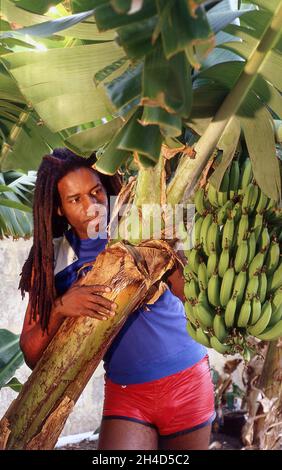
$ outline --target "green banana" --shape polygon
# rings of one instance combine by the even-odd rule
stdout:
[[[193,243],[196,248],[201,244],[200,233],[201,233],[201,229],[204,218],[205,217],[200,216],[195,222],[193,227],[194,231],[193,232],[194,238]]]
[[[208,280],[216,270],[218,265],[218,256],[216,251],[212,251],[210,254],[210,256],[208,258],[207,266],[207,270]]]
[[[193,278],[188,284],[189,285],[185,284],[184,289],[184,293],[187,300],[188,300],[192,299],[193,301],[197,300],[199,293],[199,289],[197,281],[196,282]]]
[[[205,346],[206,347],[210,347],[210,343],[208,335],[203,331],[201,327],[198,327],[196,331],[196,341]]]
[[[229,185],[228,190],[229,188],[229,198],[232,199],[237,193],[239,188],[240,176],[240,169],[239,165],[238,160],[233,160],[231,166],[230,170]]]
[[[193,339],[196,341],[196,329],[188,320],[186,327],[188,333],[192,338]]]
[[[264,258],[265,257],[264,253],[258,252],[260,253],[257,253],[251,262],[249,266],[249,271],[248,269],[249,277],[252,277],[256,275],[261,272],[262,266],[263,268]]]
[[[234,284],[233,293],[236,297],[238,306],[240,306],[242,302],[244,295],[246,285],[247,281],[247,275],[246,271],[243,270],[236,276]]]
[[[277,339],[281,337],[282,335],[282,320],[280,320],[273,326],[268,327],[265,331],[258,335],[257,336],[258,339],[266,341],[272,341]]]
[[[228,218],[224,225],[222,233],[222,248],[224,248],[227,244],[229,248],[231,248],[233,240],[235,224],[234,223],[234,219],[230,218]]]
[[[281,302],[280,306],[275,309],[274,308],[272,303],[272,313],[271,318],[269,324],[269,326],[273,326],[274,325],[279,321],[281,320],[282,316],[282,304]]]
[[[238,228],[237,243],[238,246],[242,241],[244,239],[248,236],[247,235],[249,227],[249,218],[247,214],[243,214],[240,220]]]
[[[257,293],[259,299],[262,305],[264,302],[266,297],[267,291],[267,277],[265,273],[266,272],[260,272],[262,273],[258,276],[259,278],[259,285]]]
[[[207,245],[209,253],[209,254],[213,251],[217,251],[219,250],[220,242],[220,229],[217,223],[213,222],[212,223],[209,227],[207,237]]]
[[[258,199],[259,193],[259,189],[257,185],[258,184],[254,184],[254,187],[252,193],[252,197],[250,202],[250,206],[249,208],[250,212],[253,212],[255,208]]]
[[[268,276],[273,275],[279,263],[280,255],[280,251],[278,242],[275,240],[273,240],[270,245],[266,258],[265,264],[267,269]]]
[[[211,277],[208,282],[208,290],[207,288],[208,295],[208,299],[210,304],[216,307],[220,306],[220,298],[219,294],[220,290],[220,282],[219,277],[217,273],[214,273]]]
[[[208,281],[207,268],[205,263],[203,262],[201,262],[199,266],[198,273],[198,283],[201,291],[207,289]]]
[[[246,263],[248,258],[248,241],[246,240],[242,240],[242,241],[238,247],[236,253],[234,262],[234,266],[236,273],[239,273],[242,269]]]
[[[219,206],[218,201],[217,192],[214,186],[210,183],[209,182],[207,193],[207,198],[209,202],[212,207],[216,208]]]
[[[194,279],[196,280],[197,278],[195,274],[191,268],[189,264],[186,264],[183,270],[183,274],[186,280],[190,282],[193,278]]]
[[[230,258],[229,250],[228,248],[224,248],[221,252],[221,253],[218,264],[218,274],[222,279],[229,266]]]
[[[280,263],[274,274],[270,277],[268,289],[269,292],[272,293],[282,286],[282,261],[280,261]]]
[[[241,176],[241,182],[240,187],[241,191],[239,191],[239,194],[242,194],[243,192],[251,182],[253,177],[252,167],[250,159],[246,159],[243,165]]]
[[[256,212],[262,214],[265,210],[267,206],[269,200],[267,196],[264,194],[262,190],[260,190],[259,193],[259,195],[256,207],[255,208]]]
[[[217,337],[220,342],[224,341],[227,336],[228,333],[226,329],[224,319],[222,315],[217,313],[214,317],[213,324],[213,328],[215,336]]]
[[[240,327],[245,327],[248,325],[251,313],[251,303],[249,299],[245,300],[240,310],[237,322],[237,326]]]
[[[250,264],[254,257],[256,252],[256,241],[254,232],[251,232],[248,239],[248,252],[247,265],[251,265]]]
[[[282,288],[279,288],[274,294],[272,300],[272,304],[275,310],[279,307],[282,302]]]
[[[269,246],[270,242],[270,238],[268,230],[267,226],[263,227],[262,231],[258,239],[257,238],[258,243],[258,247],[261,252],[265,252]]]
[[[196,306],[196,311],[195,309],[197,319],[202,326],[207,328],[213,326],[213,321],[214,315],[212,309],[205,304],[201,302],[199,302]]]
[[[198,270],[200,262],[199,254],[197,249],[193,248],[192,249],[184,252],[185,255],[188,260],[188,263],[193,272],[196,274],[198,273]]]
[[[185,309],[186,317],[192,324],[196,326],[197,324],[197,320],[194,314],[193,308],[191,303],[187,301],[185,301],[184,307]]]
[[[227,202],[228,198],[228,191],[229,181],[230,167],[228,167],[223,176],[220,187],[220,191],[218,193],[218,202],[220,206],[222,206]]]
[[[235,224],[239,221],[242,215],[242,212],[241,205],[238,201],[234,206],[232,210],[231,211],[231,216],[234,220]]]
[[[268,203],[266,207],[266,211],[271,211],[271,209],[275,208],[275,207],[277,204],[275,200],[270,198]]]
[[[264,332],[268,325],[271,317],[272,311],[271,302],[267,300],[262,306],[261,315],[258,321],[253,325],[248,327],[248,333],[254,336],[256,336]]]
[[[262,311],[260,299],[259,301],[256,295],[252,300],[251,307],[251,312],[250,325],[253,325],[257,322],[261,315],[261,309]]]
[[[226,221],[228,217],[231,213],[233,209],[233,205],[234,205],[232,201],[228,200],[224,205],[217,210],[216,215],[216,220],[218,225],[223,225]]]
[[[216,336],[212,336],[210,339],[210,344],[212,348],[216,351],[221,354],[225,354],[230,351],[230,346],[226,344],[221,343]]]
[[[226,202],[227,202],[228,198],[228,193],[226,192],[220,191],[217,196],[218,198],[218,203],[220,207],[223,207]]]
[[[249,348],[245,347],[244,346],[243,354],[243,358],[246,363],[248,363],[250,361],[251,357],[251,352]]]
[[[194,201],[194,202],[197,212],[201,214],[202,215],[204,215],[206,211],[205,202],[205,193],[204,188],[200,188],[195,192]]]
[[[228,303],[226,307],[225,312],[224,318],[225,322],[227,328],[232,328],[235,322],[235,318],[237,305],[237,301],[236,296],[232,296]]]
[[[202,303],[203,304],[209,309],[210,309],[210,305],[208,299],[207,294],[205,290],[201,290],[203,291],[200,291],[198,298],[198,303]]]
[[[242,212],[245,214],[250,214],[252,210],[252,205],[253,199],[256,193],[255,186],[253,183],[250,183],[246,189],[245,193],[243,197],[242,204]]]
[[[259,213],[257,213],[255,217],[254,222],[252,227],[255,235],[256,242],[257,242],[262,231],[263,227],[263,215]]]
[[[221,306],[225,307],[230,299],[232,291],[235,274],[234,268],[232,267],[225,272],[223,278],[220,291],[220,300]]]
[[[207,256],[209,255],[209,252],[207,244],[207,236],[209,228],[213,221],[212,218],[212,214],[208,213],[205,218],[202,224],[200,236],[200,238],[202,245],[203,249]]]
[[[249,280],[247,284],[245,298],[250,300],[257,294],[259,285],[259,280],[258,276],[252,276]]]

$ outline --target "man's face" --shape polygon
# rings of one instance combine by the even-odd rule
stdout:
[[[58,189],[61,201],[61,205],[58,209],[58,215],[64,215],[77,234],[81,239],[90,238],[94,228],[97,233],[102,224],[102,212],[107,215],[108,209],[108,205],[107,194],[97,174],[89,168],[81,167],[70,172],[59,180],[58,185]],[[91,228],[91,219],[94,224]],[[95,223],[93,220],[95,216]],[[99,208],[103,210],[101,212]]]

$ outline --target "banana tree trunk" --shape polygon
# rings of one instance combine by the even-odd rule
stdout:
[[[107,297],[118,304],[116,316],[104,322],[87,317],[73,318],[66,319],[48,346],[18,397],[12,404],[0,422],[0,449],[53,449],[66,421],[76,402],[109,346],[131,312],[143,303],[148,303],[152,296],[156,297],[159,284],[163,275],[172,268],[175,262],[174,252],[166,242],[150,240],[135,247],[119,242],[111,245],[97,257],[92,269],[84,278],[83,284],[110,284],[113,290]]]
[[[259,383],[259,388],[263,393],[263,397],[259,405],[257,412],[258,419],[255,420],[254,429],[254,435],[253,442],[256,447],[263,450],[272,450],[281,448],[282,438],[282,344],[281,338],[277,341],[269,343],[268,349]]]

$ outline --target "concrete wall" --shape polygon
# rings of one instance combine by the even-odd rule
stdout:
[[[17,334],[21,332],[28,296],[23,301],[18,287],[19,275],[23,264],[28,255],[32,241],[5,239],[7,240],[0,240],[0,261],[1,271],[0,294],[0,310],[1,314],[0,321],[0,328],[8,329]],[[102,412],[104,392],[103,388],[104,380],[104,370],[101,363],[86,387],[65,425],[62,435],[67,435],[96,430],[100,424]],[[0,416],[1,418],[14,398],[16,398],[17,393],[9,389],[3,388],[0,392]],[[226,359],[212,350],[209,350],[210,360],[211,365],[221,372]],[[16,377],[23,383],[26,381],[31,371],[25,364],[16,372]],[[241,370],[237,370],[234,377],[236,382],[241,386]]]
[[[4,240],[0,240],[0,261],[1,271],[0,294],[0,328],[8,329],[18,335],[21,331],[26,308],[28,300],[28,295],[22,300],[20,292],[18,289],[19,277],[23,264],[27,257],[32,244],[32,240],[17,240],[8,239]],[[100,424],[103,402],[103,396],[104,370],[101,363],[95,372],[92,378],[87,385],[65,425],[62,435],[66,435],[89,431],[95,431]],[[0,390],[0,418],[4,414],[11,402],[17,397],[17,393],[7,387]],[[24,364],[15,374],[18,379],[23,383],[26,381],[31,371],[28,366]]]

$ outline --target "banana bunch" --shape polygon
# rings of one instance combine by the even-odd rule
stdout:
[[[187,330],[191,337],[205,346],[213,348],[221,354],[241,353],[247,361],[250,357],[247,338],[251,335],[263,340],[270,341],[282,336],[282,264],[281,245],[282,211],[273,200],[269,199],[261,190],[254,179],[250,160],[246,159],[241,170],[237,160],[234,160],[224,175],[219,193],[209,182],[198,190],[194,199],[196,210],[194,229],[194,245],[192,249],[184,252],[188,262],[184,269],[185,283],[184,293],[186,298],[185,309],[187,320]]]

